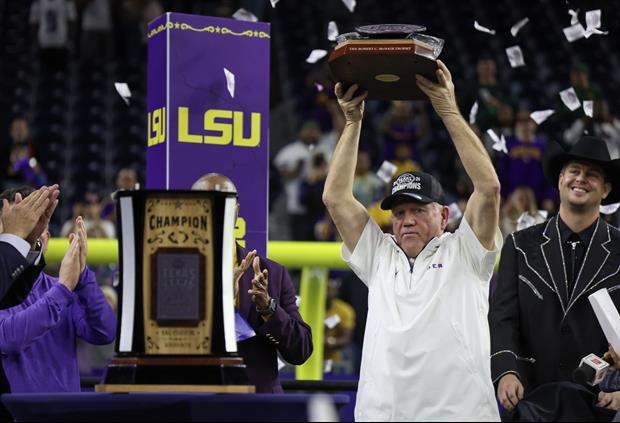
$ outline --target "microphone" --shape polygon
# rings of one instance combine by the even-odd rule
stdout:
[[[573,379],[576,383],[585,384],[592,386],[599,384],[604,378],[610,366],[608,362],[594,354],[589,354],[581,360],[579,367],[573,371]]]

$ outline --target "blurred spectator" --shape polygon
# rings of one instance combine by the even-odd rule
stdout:
[[[581,116],[575,120],[571,126],[564,131],[564,140],[566,144],[573,145],[585,133],[602,138],[606,143],[612,159],[620,158],[620,120],[612,116],[609,110],[609,103],[605,100],[601,99],[593,101],[593,117]]]
[[[300,130],[298,139],[292,143],[287,145],[276,155],[274,162],[284,181],[284,190],[286,197],[286,208],[289,215],[289,226],[292,240],[306,240],[308,235],[307,210],[301,202],[301,194],[300,190],[302,182],[306,179],[311,170],[313,157],[321,152],[325,158],[331,155],[331,151],[327,152],[328,148],[323,144],[318,144],[322,134],[317,121],[305,121]]]
[[[505,202],[501,210],[500,227],[502,233],[504,237],[517,230],[517,224],[520,217],[525,213],[529,214],[533,218],[536,223],[540,223],[545,220],[538,212],[538,207],[534,193],[531,188],[524,186],[519,186],[514,189]]]
[[[30,156],[28,147],[25,145],[17,145],[13,147],[10,156],[10,164],[9,175],[19,180],[20,184],[26,184],[34,187],[39,188],[47,183],[47,177],[35,157]]]
[[[368,207],[383,196],[384,184],[375,173],[371,172],[371,165],[369,153],[363,150],[358,150],[357,164],[353,184],[353,195],[364,207]]]
[[[509,90],[500,83],[497,77],[497,67],[494,58],[485,57],[480,59],[477,64],[477,81],[469,86],[465,86],[459,102],[464,116],[468,116],[471,108],[475,102],[478,102],[478,111],[476,115],[476,122],[482,133],[491,128],[497,128],[506,123],[506,118],[510,113],[508,108],[512,109],[513,102],[510,97]],[[500,109],[502,118],[503,122],[500,122]]]
[[[78,8],[81,12],[81,28],[80,53],[81,57],[87,62],[106,63],[113,56],[112,19],[112,13],[110,0],[77,0],[77,4]]]
[[[315,224],[321,220],[326,215],[326,210],[322,200],[322,195],[327,173],[328,166],[323,153],[317,153],[312,160],[312,165],[308,175],[301,184],[300,193],[301,204],[305,207],[306,213],[307,221],[303,229],[307,232],[303,235],[303,239],[310,240],[316,239],[314,231]]]
[[[92,192],[85,193],[84,201],[76,202],[73,207],[73,214],[79,216],[83,216],[88,237],[94,239],[114,239],[116,236],[115,227],[113,223],[109,221],[101,219],[101,211],[102,207],[97,194]],[[65,237],[76,229],[70,219],[62,227],[60,236]]]
[[[65,68],[67,62],[74,38],[75,30],[75,23],[77,18],[75,5],[72,0],[35,0],[31,5],[29,21],[32,27],[33,33],[37,33],[32,39],[36,39],[40,58],[44,66],[54,69]]]
[[[353,307],[338,297],[339,290],[341,283],[340,279],[329,278],[326,299],[325,325],[326,324],[324,343],[325,347],[324,360],[331,360],[335,371],[341,370],[347,373],[352,373],[352,368],[351,345],[355,328],[356,313]]]
[[[135,190],[138,183],[138,178],[136,170],[132,168],[123,168],[117,173],[116,182],[116,191],[129,190]],[[111,195],[103,199],[101,206],[101,219],[108,220],[114,224],[116,223],[115,202]]]
[[[24,184],[38,188],[47,182],[47,178],[43,170],[34,155],[34,145],[30,135],[29,125],[25,119],[18,117],[11,122],[10,133],[10,151],[7,157],[8,161],[7,166],[7,179],[2,183],[6,188],[13,187]]]
[[[418,162],[414,161],[413,154],[413,150],[409,144],[405,142],[401,142],[396,145],[395,152],[395,156],[391,163],[395,165],[397,168],[394,175],[399,175],[406,172],[413,172],[422,171],[422,169]]]
[[[395,151],[398,144],[405,143],[409,145],[412,150],[413,157],[419,157],[417,148],[417,144],[420,139],[426,136],[428,129],[428,118],[422,105],[417,106],[418,108],[417,113],[414,113],[414,103],[407,101],[393,101],[384,118],[382,124],[382,135],[384,151],[383,157],[387,160],[391,160],[395,158]]]
[[[553,187],[547,182],[542,169],[542,157],[546,143],[536,135],[537,124],[530,118],[528,111],[522,111],[517,114],[514,135],[507,138],[506,143],[508,153],[500,156],[497,161],[497,169],[501,184],[502,197],[506,198],[518,187],[523,185],[529,187],[533,190],[539,204],[545,204],[546,209],[557,196]],[[555,210],[547,210],[552,212]]]
[[[573,63],[570,73],[570,84],[574,89],[577,96],[580,101],[589,100],[600,100],[603,98],[601,88],[590,81],[590,75],[588,66],[584,63],[580,62]],[[560,101],[561,104],[556,107],[558,123],[564,128],[583,115],[583,111],[580,107],[572,112],[567,106]]]

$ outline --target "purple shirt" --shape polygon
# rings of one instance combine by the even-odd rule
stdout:
[[[0,349],[3,367],[13,393],[68,392],[80,392],[80,379],[76,351],[77,336],[90,343],[98,345],[109,344],[115,339],[116,319],[112,310],[98,286],[93,272],[86,267],[73,293],[55,278],[41,272],[35,283],[30,294],[22,304],[5,310],[0,310]]]

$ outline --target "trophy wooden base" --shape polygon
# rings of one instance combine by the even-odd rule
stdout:
[[[137,392],[202,392],[225,393],[255,393],[255,387],[249,384],[243,359],[239,357],[196,357],[186,356],[150,357],[116,357],[112,359],[105,372],[102,384],[96,386],[96,392],[114,392],[118,393]]]

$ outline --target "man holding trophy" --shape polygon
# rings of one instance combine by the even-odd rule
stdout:
[[[437,59],[436,83],[420,75],[415,75],[419,89],[427,96],[446,127],[474,187],[461,224],[456,233],[444,233],[449,218],[440,183],[431,175],[420,172],[407,172],[395,178],[391,194],[382,202],[382,208],[392,210],[393,235],[384,234],[352,192],[366,93],[355,96],[356,84],[345,90],[339,82],[334,89],[346,119],[346,124],[333,156],[324,190],[323,199],[343,240],[343,257],[358,276],[369,287],[369,304],[355,417],[356,421],[445,420],[500,421],[490,373],[490,343],[487,319],[489,282],[502,241],[498,226],[500,195],[500,185],[491,161],[483,145],[459,113],[450,71]]]

